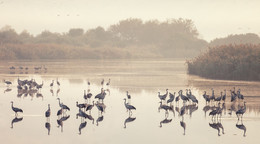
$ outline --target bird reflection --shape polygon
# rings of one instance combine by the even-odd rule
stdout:
[[[230,106],[229,113],[227,114],[232,115],[232,111],[236,112],[237,110],[235,106],[235,103],[232,103],[231,108]]]
[[[54,92],[53,89],[50,89],[50,91],[52,95],[53,96],[54,96]]]
[[[60,88],[58,88],[56,92],[56,95],[57,97],[60,91]]]
[[[85,120],[83,123],[82,121],[79,127],[79,135],[81,135],[81,130],[86,127],[87,123]]]
[[[170,105],[170,107],[169,111],[172,111],[173,113],[174,118],[175,117],[175,113],[174,106],[172,105]]]
[[[8,89],[4,90],[4,93],[9,92],[13,89],[10,88],[6,88]]]
[[[59,119],[57,119],[58,128],[61,127],[61,132],[63,132],[63,122],[70,118],[70,115],[66,116],[64,116]]]
[[[239,125],[239,121],[238,119],[236,126],[237,128],[243,130],[244,132],[243,136],[245,137],[246,135],[246,126],[244,125],[242,119],[240,124]]]
[[[217,130],[218,132],[218,136],[220,136],[220,129],[218,125],[216,124],[218,123],[209,123],[209,126]]]
[[[225,134],[224,129],[224,128],[221,122],[217,122],[217,126],[222,129],[222,134]]]
[[[48,131],[48,135],[50,135],[50,131],[51,125],[48,121],[45,123],[45,127]]]
[[[192,117],[192,113],[196,111],[197,109],[198,111],[198,105],[194,104],[190,104],[192,105],[188,105],[188,108],[190,117]]]
[[[168,119],[168,115],[167,115],[164,120],[160,121],[160,126],[158,127],[162,127],[162,124],[167,124],[171,122],[172,120],[173,119]]]
[[[98,123],[102,121],[103,121],[104,117],[102,114],[101,117],[100,115],[96,121],[96,125],[98,126],[99,124]]]
[[[208,111],[212,108],[208,105],[207,105],[203,107],[203,110],[205,114],[205,118],[206,116],[207,111]]]
[[[38,98],[42,98],[43,101],[43,95],[41,93],[37,92],[36,97]]]
[[[184,121],[180,121],[181,128],[182,126],[184,130],[183,136],[184,134],[185,136],[186,124]]]
[[[13,128],[13,124],[19,122],[23,120],[23,117],[19,118],[15,117],[12,121],[11,124],[11,128]]]
[[[180,110],[179,116],[183,117],[182,118],[182,122],[184,118],[184,114],[186,113],[186,109],[185,105],[181,107],[181,112]]]
[[[105,111],[106,105],[103,103],[99,103],[97,100],[96,104],[95,104],[102,116],[103,111],[104,113]]]
[[[86,118],[92,121],[92,124],[94,124],[94,118],[90,115],[86,114]]]
[[[91,111],[94,106],[94,102],[93,100],[93,105],[89,105],[86,107],[86,111],[90,111],[89,112],[91,115]]]
[[[85,118],[86,119],[87,118],[87,114],[79,108],[79,113],[76,114],[76,118],[77,120],[79,115],[81,118]]]
[[[20,98],[22,97],[23,93],[17,93],[17,97]]]
[[[177,111],[180,116],[180,111],[179,107],[176,106],[175,109],[176,113]]]
[[[61,109],[57,111],[57,114],[58,118],[62,115],[63,109],[61,107]]]
[[[136,120],[136,117],[130,117],[133,115],[130,114],[128,118],[125,119],[124,124],[124,128],[126,128],[126,124],[132,122]]]

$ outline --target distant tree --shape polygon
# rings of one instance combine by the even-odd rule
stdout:
[[[53,33],[49,31],[46,30],[44,31],[40,34],[36,36],[35,41],[37,43],[59,43],[57,44],[61,43],[65,43],[64,39],[62,37],[59,33]]]
[[[89,30],[85,33],[84,38],[86,43],[93,47],[96,47],[101,46],[105,44],[106,44],[107,41],[111,40],[111,36],[109,32],[105,31],[105,29],[101,27],[97,27],[97,28]]]
[[[30,34],[27,30],[23,30],[19,35],[19,39],[24,43],[32,42],[33,38],[34,39],[33,35]]]
[[[70,29],[68,33],[68,36],[75,37],[82,36],[84,34],[84,30],[80,28],[72,28],[74,29]]]
[[[119,39],[124,41],[126,42],[130,42],[134,43],[139,41],[140,40],[140,36],[139,38],[142,29],[143,23],[141,19],[134,19],[130,18],[130,19],[123,20],[118,23],[119,24],[112,25],[109,27],[109,31],[115,36],[113,37],[118,37]]]
[[[258,44],[260,43],[260,39],[258,35],[252,33],[248,33],[246,34],[242,34],[230,35],[226,37],[222,38],[217,38],[212,41],[211,41],[209,45],[212,46],[224,45],[235,44],[239,45],[240,44]]]
[[[13,28],[10,27],[12,26],[7,26],[3,27],[0,31],[0,44],[9,43],[21,43],[17,34]]]

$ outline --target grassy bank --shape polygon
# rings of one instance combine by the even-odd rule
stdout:
[[[236,80],[251,80],[260,81],[260,45],[240,44],[242,45],[226,45],[211,47],[204,53],[193,59],[187,61],[189,74],[200,75],[198,76],[215,79]]]

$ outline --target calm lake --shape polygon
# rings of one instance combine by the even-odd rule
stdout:
[[[247,143],[254,144],[259,143],[260,115],[260,82],[235,81],[213,80],[205,79],[187,74],[187,67],[184,60],[74,60],[68,61],[41,61],[37,62],[27,61],[20,61],[0,62],[0,107],[1,111],[0,116],[0,133],[2,143],[20,143],[24,144],[29,143],[45,144],[50,143],[62,143],[66,144],[77,143],[110,144],[132,144],[145,143],[149,144],[168,143],[196,143],[200,144],[205,143],[228,144],[232,143],[241,144]],[[190,89],[197,98],[199,102],[196,106],[188,102],[185,106],[186,111],[183,117],[179,116],[179,112],[183,105],[182,100],[178,103],[173,102],[173,110],[167,115],[163,109],[158,111],[159,104],[158,91],[165,95],[167,87],[171,93],[176,92],[176,97],[179,90],[183,90]],[[95,95],[99,94],[102,88],[101,83],[103,78],[107,84],[109,77],[112,81],[108,87],[105,83],[103,87],[107,94],[104,100],[105,107],[105,111],[101,114],[95,105],[90,113],[94,120],[85,119],[77,116],[79,110],[76,106],[76,100],[80,103],[85,103],[84,94],[84,90],[89,90],[93,95],[88,103],[96,102]],[[202,96],[205,90],[211,96],[211,88],[214,88],[216,97],[220,96],[221,91],[227,90],[227,97],[221,119],[212,119],[209,113],[216,103],[212,103],[208,106]],[[234,88],[240,89],[245,98],[247,108],[242,120],[238,120],[235,111],[244,104],[242,100],[237,100],[231,103],[230,100],[230,90]],[[43,86],[41,90],[21,93],[17,88],[17,84],[18,76],[20,80],[29,80],[33,79],[40,84],[43,82]],[[123,99],[126,98],[126,90],[131,96],[131,104],[137,108],[130,114],[126,110]],[[58,98],[60,98],[61,102],[71,108],[61,117],[56,116],[57,112],[60,108]],[[22,109],[24,113],[19,113],[16,118],[11,106],[11,101],[14,101],[14,106]],[[45,112],[48,108],[48,104],[50,104],[51,114],[47,127],[50,126],[49,131],[46,127],[47,120],[45,116]],[[35,70],[34,67],[45,66],[48,70]],[[12,85],[8,86],[4,83],[4,80],[12,81]],[[50,88],[50,84],[54,79],[54,86]],[[60,87],[56,84],[57,78],[60,83]],[[10,70],[11,65],[15,67],[15,70]],[[28,66],[28,71],[24,68]],[[91,83],[88,87],[88,81]],[[23,69],[19,69],[21,65]]]

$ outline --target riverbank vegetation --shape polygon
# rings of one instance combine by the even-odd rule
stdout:
[[[255,80],[260,81],[260,44],[256,45],[250,44],[245,44],[235,45],[229,44],[231,45],[225,45],[209,47],[207,51],[195,58],[191,60],[187,61],[188,67],[188,73],[193,74],[208,78],[216,79],[241,80]]]
[[[145,22],[140,19],[126,19],[105,29],[103,27],[99,27],[85,31],[81,28],[75,28],[71,29],[66,33],[55,33],[48,31],[43,31],[41,34],[34,36],[25,30],[19,34],[9,26],[3,27],[0,31],[0,59],[4,60],[17,59],[77,59],[81,58],[84,59],[133,58],[176,58],[193,57],[206,49],[207,42],[199,38],[199,33],[191,20],[187,19],[171,19],[166,21],[160,22],[156,20],[147,21]]]

